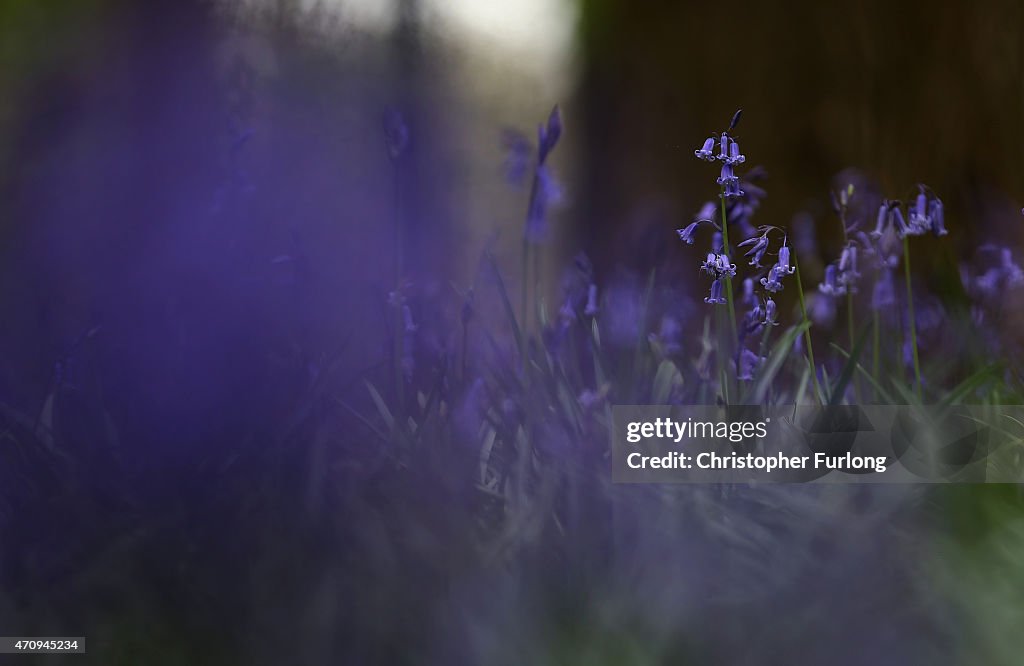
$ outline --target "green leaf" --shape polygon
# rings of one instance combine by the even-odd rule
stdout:
[[[837,405],[842,398],[849,383],[852,379],[858,365],[858,360],[864,346],[870,326],[870,321],[869,324],[862,327],[858,335],[851,353],[847,355],[847,360],[838,378],[834,387],[830,388],[829,393],[829,406]]]
[[[512,305],[498,267],[492,254],[488,252],[485,256],[491,267],[502,304],[510,325],[517,344],[517,348],[521,350],[525,350],[523,343],[523,336]]]
[[[979,370],[962,381],[953,389],[948,394],[945,398],[938,403],[940,407],[944,409],[959,403],[974,391],[982,386],[986,383],[996,378],[996,372],[1002,368],[999,364],[992,364]]]
[[[753,400],[747,404],[762,404],[772,383],[791,351],[796,338],[811,326],[811,322],[806,321],[798,325],[791,327],[782,335],[773,348],[765,365],[756,380],[751,395]]]
[[[683,381],[682,375],[675,363],[667,359],[661,362],[658,368],[653,381],[651,398],[652,404],[660,405],[666,404],[671,394],[673,387],[682,385]]]
[[[393,433],[397,431],[397,425],[393,415],[380,394],[370,382],[366,381],[365,384],[377,409],[388,428]]]

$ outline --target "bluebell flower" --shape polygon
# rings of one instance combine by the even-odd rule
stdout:
[[[765,309],[760,296],[753,295],[750,302],[750,309],[746,314],[744,320],[744,328],[748,334],[756,331],[764,324],[765,316]]]
[[[750,238],[739,243],[739,247],[751,246],[751,249],[746,252],[745,256],[753,257],[749,265],[757,267],[761,266],[760,262],[768,248],[769,242],[766,234],[761,236]]]
[[[914,205],[908,208],[908,222],[903,235],[916,236],[925,234],[931,230],[931,224],[927,212],[927,197],[922,187],[920,194],[917,195]]]
[[[717,205],[713,202],[709,201],[704,203],[698,212],[695,217],[695,221],[700,222],[702,221],[713,222],[717,211]]]
[[[796,268],[795,266],[791,266],[790,262],[791,258],[791,252],[788,245],[784,245],[779,249],[777,265],[782,273],[787,274],[791,274],[795,272]]]
[[[838,266],[839,274],[838,281],[852,292],[856,291],[855,286],[860,277],[858,270],[857,253],[857,246],[851,243],[844,248],[841,254]]]
[[[836,299],[819,293],[812,293],[808,295],[808,313],[810,318],[815,325],[825,328],[831,327],[834,322],[837,312]]]
[[[930,219],[932,231],[935,235],[940,237],[948,234],[944,224],[944,217],[943,204],[938,198],[934,198],[929,205],[929,210],[928,215]]]
[[[734,184],[738,181],[738,177],[735,175],[731,164],[725,162],[722,166],[720,176],[716,182],[720,185],[725,185]]]
[[[723,194],[724,198],[738,198],[744,196],[745,192],[740,187],[738,180],[735,180],[730,182],[726,183]]]
[[[649,342],[656,343],[661,347],[661,352],[668,356],[677,354],[682,351],[682,346],[681,342],[683,330],[679,320],[671,316],[666,315],[662,317],[658,333],[653,333],[649,335]]]
[[[829,264],[825,270],[824,282],[820,283],[818,289],[820,293],[830,296],[836,296],[846,294],[846,287],[839,279],[839,274],[835,264]]]
[[[778,264],[775,264],[769,271],[768,275],[760,280],[761,285],[768,291],[774,293],[782,290],[784,287],[781,281],[782,276],[785,274]]]
[[[876,222],[876,226],[871,235],[877,238],[877,237],[881,237],[889,225],[890,215],[890,202],[886,200],[883,200],[879,208]]]
[[[552,110],[546,124],[542,124],[538,126],[538,163],[543,166],[548,155],[557,143],[562,132],[562,123],[559,107],[556,105]]]
[[[560,308],[559,309],[559,320],[563,326],[567,326],[577,319],[576,312],[571,295],[567,295]]]
[[[764,323],[767,325],[778,325],[777,318],[777,307],[772,298],[768,297],[765,302],[765,318]]]
[[[526,236],[528,241],[534,243],[541,243],[547,237],[547,212],[549,207],[560,202],[562,198],[561,188],[546,165],[539,165],[536,170],[536,185],[529,209],[526,227]]]
[[[890,209],[891,219],[897,234],[901,238],[908,235],[912,235],[911,230],[906,223],[903,216],[901,209],[897,201]]]
[[[1011,250],[1007,248],[990,245],[986,245],[979,248],[987,259],[983,273],[973,278],[968,277],[965,272],[964,284],[973,295],[984,300],[998,300],[1003,297],[1006,289],[1019,287],[1024,285],[1024,271],[1014,262]]]
[[[717,278],[735,276],[736,272],[736,268],[735,264],[731,264],[727,255],[718,253],[709,253],[706,259],[701,266],[702,271]]]
[[[730,139],[728,133],[722,132],[720,139],[720,152],[717,159],[731,165],[729,158],[729,149]]]
[[[1024,284],[1024,272],[1013,260],[1010,248],[1002,248],[1000,253],[1001,259],[1001,267],[1006,278],[1007,286],[1016,287]]]
[[[743,294],[741,302],[745,305],[749,306],[754,304],[756,298],[755,291],[755,284],[752,278],[749,277],[744,279],[743,284]]]
[[[727,214],[730,225],[738,230],[740,237],[748,237],[757,233],[751,221],[758,207],[758,203],[750,195],[750,190],[741,190],[745,197],[741,199],[735,197],[727,209]]]
[[[721,280],[717,279],[712,282],[709,296],[704,299],[705,303],[710,304],[724,304],[727,302],[722,293],[722,287]]]
[[[736,265],[731,263],[727,254],[722,253],[717,255],[717,268],[720,275],[732,277],[736,275]]]
[[[737,376],[739,380],[749,381],[753,379],[756,372],[760,366],[764,359],[749,349],[744,348],[741,352],[738,359]]]
[[[700,270],[710,275],[716,275],[717,269],[717,254],[713,252],[707,254],[706,260],[702,262]]]
[[[700,223],[695,221],[691,223],[684,228],[676,230],[681,241],[692,245],[694,242],[694,236]]]
[[[714,151],[715,141],[715,137],[711,136],[706,139],[702,148],[694,151],[695,156],[706,161],[715,161]]]
[[[731,165],[740,164],[745,161],[745,156],[741,154],[738,144],[734,139],[730,145],[729,157],[724,160]]]
[[[588,286],[588,293],[586,305],[584,311],[584,315],[591,317],[596,316],[599,310],[598,299],[598,293],[597,286],[593,283]]]
[[[712,236],[711,246],[712,252],[716,253],[720,253],[724,251],[724,237],[721,231],[716,231]]]

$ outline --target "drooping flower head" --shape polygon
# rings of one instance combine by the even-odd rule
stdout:
[[[710,304],[726,304],[727,300],[723,297],[722,284],[720,279],[716,279],[712,283],[709,296],[704,299],[705,303]]]

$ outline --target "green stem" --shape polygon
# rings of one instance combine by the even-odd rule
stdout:
[[[814,394],[819,404],[822,404],[822,395],[817,375],[816,364],[814,358],[813,347],[810,332],[810,326],[804,330],[804,339],[807,350],[807,356],[813,383],[815,389]],[[797,289],[802,319],[803,324],[808,321],[805,296],[802,284],[801,272],[799,266],[799,262],[794,258],[793,263],[795,270]]]
[[[913,358],[913,363],[916,385],[916,390],[919,400],[922,396],[922,387],[918,347],[914,306],[911,279],[911,271],[909,249],[909,238],[904,235],[903,242],[903,247],[905,274],[907,293],[908,319]]]
[[[739,346],[738,331],[734,306],[733,290],[731,277],[727,276],[725,278],[726,296],[729,319],[729,323],[732,330],[732,339],[734,347],[737,353],[739,352]],[[732,253],[729,239],[724,186],[720,193],[720,205],[721,211],[723,243],[725,254],[732,259]]]
[[[853,294],[848,286],[846,297],[847,321],[849,345],[849,349],[852,351],[856,343],[855,337],[854,316],[854,303]],[[859,378],[855,375],[852,380],[852,384],[854,391],[855,399],[858,404],[861,400]]]

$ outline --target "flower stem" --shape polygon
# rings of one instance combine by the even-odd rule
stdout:
[[[851,355],[856,344],[854,321],[854,301],[852,291],[852,287],[848,287],[846,295],[847,322],[849,345]],[[860,386],[858,377],[855,374],[851,383],[854,390],[855,400],[859,403],[861,398],[860,395]]]
[[[909,238],[904,235],[903,242],[903,250],[907,296],[908,318],[911,346],[912,345],[913,364],[916,384],[916,390],[919,400],[922,396],[922,387],[915,316],[911,279],[911,271],[909,249]]]
[[[811,375],[815,390],[814,394],[820,405],[822,401],[822,395],[818,380],[812,342],[809,327],[804,330],[804,339],[807,350],[807,356],[810,367]],[[799,264],[798,260],[794,258],[793,263],[795,270],[797,289],[802,318],[802,322],[805,323],[809,321],[807,314],[806,303]]]
[[[726,275],[725,278],[726,296],[729,319],[729,324],[732,330],[732,340],[736,354],[739,354],[739,346],[738,331],[734,306],[734,302],[732,280],[730,276]],[[723,186],[720,193],[720,202],[724,251],[731,259],[732,255],[729,238],[726,206],[725,199],[725,191]]]

